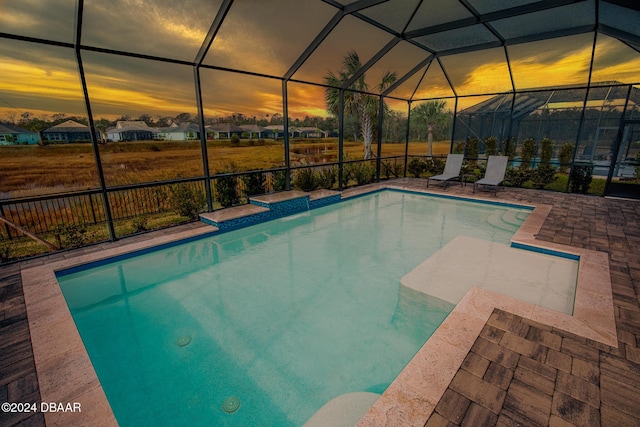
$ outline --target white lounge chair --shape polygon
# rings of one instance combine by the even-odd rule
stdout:
[[[443,174],[438,175],[427,178],[427,189],[429,185],[429,180],[437,180],[443,182],[445,189],[448,182],[453,179],[459,178],[462,187],[463,183],[461,177],[461,171],[464,154],[448,154],[444,169]]]
[[[474,183],[473,192],[476,191],[477,186],[482,185],[495,187],[497,193],[497,187],[504,182],[506,170],[509,160],[509,156],[489,156],[488,159],[487,166],[484,177]]]

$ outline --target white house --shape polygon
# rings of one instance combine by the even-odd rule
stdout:
[[[111,142],[125,141],[129,141],[152,140],[155,129],[150,127],[143,121],[118,121],[115,127],[107,130],[107,140]]]
[[[153,128],[154,133],[153,137],[158,140],[175,141],[198,140],[200,137],[200,129],[198,125],[191,123],[183,123],[179,125],[175,124],[175,123],[168,127],[158,128]]]
[[[206,127],[207,131],[207,139],[224,139],[231,138],[234,134],[241,137],[246,130],[241,127],[228,123],[220,123],[212,125]]]

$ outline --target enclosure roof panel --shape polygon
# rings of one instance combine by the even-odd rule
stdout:
[[[576,85],[566,85],[540,90],[522,91],[516,94],[513,107],[514,111],[525,111],[529,113],[546,105],[551,101],[555,104],[563,105],[578,102],[584,102],[584,88]],[[617,100],[625,100],[627,96],[628,86],[621,86],[620,82],[612,81],[594,82],[589,93],[589,100],[602,103]],[[466,115],[474,115],[493,114],[497,111],[505,111],[510,109],[512,94],[498,95],[460,111],[459,114]],[[640,89],[633,88],[629,100],[639,99]]]
[[[204,61],[205,64],[277,76],[282,76],[328,22],[335,13],[335,8],[321,2],[302,2],[298,0],[272,0],[263,2],[236,1],[230,9],[219,30]]]
[[[398,33],[405,31],[421,0],[390,0],[386,2],[366,9],[361,12],[362,15],[385,26]]]
[[[111,0],[107,2],[99,0],[84,0],[83,7],[81,43],[102,48],[184,60],[192,60],[203,42],[211,23],[211,17],[215,15],[222,4],[222,0],[190,0],[190,7],[176,8],[173,1],[164,0],[148,1]]]
[[[588,86],[592,82],[615,80],[627,84],[640,84],[640,3],[630,0],[187,0],[177,3],[166,0],[25,0],[0,1],[0,113],[12,108],[54,114],[61,111],[83,112],[70,104],[84,105],[82,89],[75,95],[60,96],[59,80],[83,82],[86,77],[90,98],[99,100],[98,111],[127,114],[119,111],[124,94],[137,113],[150,110],[144,100],[164,99],[152,106],[164,105],[193,112],[193,79],[195,74],[197,90],[206,94],[209,109],[222,112],[231,108],[265,114],[283,101],[282,82],[325,86],[328,72],[339,72],[348,53],[357,52],[361,66],[356,76],[366,75],[369,92],[410,100],[431,99],[442,96],[489,95],[538,87],[573,84]],[[381,93],[374,87],[385,71],[396,72],[397,82]],[[318,99],[304,111],[318,111],[324,108],[324,99]],[[309,94],[321,94],[323,90],[299,89],[300,103]],[[30,82],[38,89],[38,93],[27,93]],[[272,81],[260,83],[241,75]],[[262,105],[248,105],[262,98]],[[251,81],[251,89],[239,85]]]
[[[491,22],[491,25],[506,39],[511,39],[540,34],[558,32],[573,28],[580,28],[594,25],[595,7],[595,0],[572,4],[551,9],[547,9],[523,15],[515,16]]]

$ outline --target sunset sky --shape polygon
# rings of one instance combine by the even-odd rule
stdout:
[[[319,0],[235,0],[203,64],[273,76],[268,78],[203,68],[201,74],[204,108],[207,116],[222,116],[237,112],[260,117],[282,112],[281,78],[338,10]],[[191,62],[195,58],[222,0],[188,0],[178,8],[173,0],[86,0],[84,5],[82,45],[131,52]],[[123,115],[173,116],[184,111],[196,115],[193,67],[83,50],[82,57],[94,117],[114,118]],[[86,115],[74,49],[0,38],[0,120],[6,120],[8,114],[30,112],[40,116],[62,113],[69,115]],[[587,83],[593,39],[593,32],[537,42],[508,45],[507,50],[516,89]],[[295,80],[322,83],[328,71],[338,71],[345,53],[355,49],[363,64],[392,39],[392,35],[352,16],[346,16],[293,76]],[[74,42],[76,4],[71,0],[0,0],[0,32],[67,43]],[[440,61],[459,96],[511,91],[512,87],[504,49],[500,47],[462,54],[441,56]],[[604,34],[598,34],[592,80],[640,83],[640,53],[632,47]],[[433,60],[425,75],[422,69],[390,95],[397,97],[420,99],[454,95],[438,62]],[[401,77],[427,57],[429,52],[402,40],[367,73],[367,81],[372,89],[386,70],[396,71]],[[326,115],[323,87],[291,82],[288,87],[290,117]],[[366,16],[379,20],[395,31],[402,31],[419,0],[392,0],[361,12]],[[425,0],[408,27],[408,31],[468,17],[470,13],[455,2],[435,2],[448,5],[446,9],[425,9],[430,2]],[[469,44],[468,38],[477,38],[481,42],[489,36],[484,28],[468,28],[466,34],[434,34],[420,38],[420,43],[442,49]],[[565,7],[556,13],[558,21],[570,19],[569,25],[584,25],[593,17],[594,0]],[[633,25],[639,15],[620,16],[620,7],[601,3],[601,21],[616,19],[621,30],[639,32]],[[527,36],[519,17],[511,22],[496,21],[494,27],[511,37]],[[530,23],[531,31],[549,31],[559,24],[550,23],[539,13],[540,22]],[[497,2],[470,1],[479,10]]]

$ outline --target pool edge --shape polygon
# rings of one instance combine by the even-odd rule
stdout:
[[[44,416],[46,425],[86,425],[119,426],[88,355],[57,281],[56,272],[93,263],[107,262],[113,258],[130,256],[157,247],[202,238],[212,233],[212,228],[206,226],[169,235],[163,235],[144,241],[121,246],[90,254],[86,254],[37,266],[21,269],[24,297],[36,369],[42,402],[71,403],[79,402],[83,412],[46,412]]]
[[[386,425],[387,414],[392,412],[407,420],[415,420],[417,425],[423,425],[431,414],[493,310],[497,308],[615,347],[617,343],[608,259],[608,254],[536,240],[535,236],[550,213],[551,207],[546,205],[533,206],[513,201],[516,206],[535,208],[511,240],[516,244],[573,254],[580,257],[574,317],[563,315],[476,288],[471,289],[437,330],[364,417],[359,421],[359,426]],[[33,267],[23,268],[21,272],[35,362],[43,402],[79,402],[83,404],[82,422],[91,425],[118,425],[81,340],[56,279],[55,272],[61,270],[118,256],[122,256],[153,247],[203,237],[211,232],[210,227],[153,238],[149,240]],[[449,197],[440,193],[384,183],[343,191],[343,200],[387,189],[431,195]],[[77,423],[79,414],[61,413],[45,413],[45,420],[48,425]],[[611,312],[594,312],[593,301],[610,302]],[[487,199],[453,196],[459,200],[479,201],[485,203]]]
[[[494,310],[498,309],[613,347],[618,347],[608,254],[591,250],[537,240],[536,236],[551,211],[551,205],[540,204],[536,206],[510,241],[513,245],[529,249],[565,254],[579,257],[578,275],[573,317],[475,287],[469,290],[439,327],[357,425],[359,427],[380,426],[389,425],[389,415],[393,413],[394,421],[407,425],[423,426],[435,409]],[[429,190],[418,190],[420,194]]]

